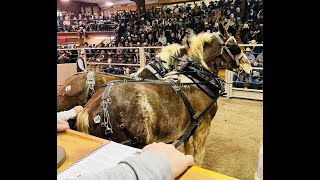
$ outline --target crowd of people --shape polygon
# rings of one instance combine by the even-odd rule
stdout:
[[[134,47],[163,46],[175,43],[181,44],[189,39],[191,33],[197,34],[204,31],[216,32],[218,29],[218,22],[223,22],[224,25],[228,24],[228,32],[235,37],[238,30],[241,41],[237,43],[250,44],[263,44],[263,2],[258,0],[247,1],[244,9],[240,9],[241,0],[221,0],[219,1],[212,1],[207,4],[204,2],[182,3],[171,6],[164,6],[160,8],[153,8],[142,11],[139,18],[136,11],[124,11],[112,13],[105,11],[98,13],[91,14],[90,12],[75,14],[71,12],[57,16],[58,24],[57,28],[58,32],[65,31],[73,31],[78,32],[80,38],[85,37],[85,32],[90,31],[114,31],[115,37],[111,42],[89,45],[86,41],[82,44],[73,46],[72,48],[84,48],[88,47],[92,48],[105,47]],[[138,49],[110,49],[106,50],[92,49],[87,49],[86,54],[87,62],[133,64],[139,64],[139,50]],[[131,66],[127,67],[118,65],[91,65],[95,68],[108,73],[118,74],[133,73],[138,69],[138,66]],[[80,55],[80,50],[61,50],[57,52],[57,63],[77,62]],[[261,59],[256,56],[262,52],[262,47],[252,46],[246,49],[246,55],[253,67],[262,67],[263,63]],[[252,84],[250,79],[242,79],[239,77],[235,77],[234,87],[246,87],[244,82],[248,82]],[[155,56],[160,49],[148,48],[145,52],[147,59]],[[248,87],[256,89],[261,86],[252,86]],[[64,49],[61,46],[57,48]]]
[[[185,35],[191,30],[197,34],[205,31],[216,32],[219,20],[225,24],[229,22],[228,32],[234,36],[241,26],[240,35],[242,43],[248,43],[254,39],[259,43],[263,43],[263,25],[263,2],[256,0],[250,0],[241,12],[240,6],[241,0],[222,0],[218,1],[212,1],[207,4],[204,2],[196,2],[188,4],[184,3],[179,5],[178,4],[171,7],[166,6],[159,8],[153,7],[142,12],[139,18],[136,11],[121,11],[113,13],[106,11],[91,14],[90,12],[76,14],[72,12],[57,15],[57,32],[79,32],[79,37],[84,37],[87,31],[116,31],[116,43],[121,42],[124,47],[124,42],[130,42],[150,45],[154,46],[161,45],[165,45],[175,43],[181,43]]]
[[[257,55],[255,56],[251,48],[249,47],[248,46],[245,50],[245,55],[250,62],[252,67],[253,67],[253,74],[249,77],[242,77],[238,76],[235,72],[233,75],[233,87],[240,88],[259,89],[263,89],[263,69],[260,68],[263,67],[263,50]],[[255,67],[257,67],[260,69],[255,69]]]

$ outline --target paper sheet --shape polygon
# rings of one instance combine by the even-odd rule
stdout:
[[[61,172],[57,175],[57,179],[60,180],[67,178],[72,178],[89,173],[92,173],[100,170],[105,169],[111,168],[117,165],[120,161],[129,157],[133,157],[137,155],[141,152],[141,149],[134,148],[110,141],[110,142],[106,144],[93,153],[82,159]]]

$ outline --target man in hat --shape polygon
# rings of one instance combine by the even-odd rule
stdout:
[[[87,71],[85,67],[84,56],[85,52],[81,52],[79,57],[77,61],[77,72],[87,72]]]
[[[245,54],[247,58],[250,62],[252,65],[254,60],[255,60],[255,56],[253,54],[251,50],[251,48],[247,47],[245,50]]]

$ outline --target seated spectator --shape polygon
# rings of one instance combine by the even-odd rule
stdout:
[[[161,33],[160,37],[158,39],[158,43],[159,41],[162,45],[167,44],[167,39],[164,35],[164,33]]]
[[[263,49],[262,52],[257,56],[255,60],[257,65],[257,67],[263,67]]]
[[[250,62],[252,64],[255,59],[255,57],[252,53],[251,49],[248,47],[245,49],[245,55]]]
[[[256,34],[255,34],[253,29],[250,29],[249,33],[248,33],[245,35],[243,43],[248,44],[249,44],[251,40],[256,40]]]
[[[240,36],[242,43],[246,43],[245,38],[248,33],[250,30],[249,24],[248,23],[244,23],[244,24],[241,28],[240,32]]]

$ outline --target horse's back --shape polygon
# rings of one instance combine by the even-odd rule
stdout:
[[[169,84],[137,83],[124,83],[113,86],[110,92],[110,105],[113,109],[114,113],[118,115],[125,124],[128,124],[128,129],[137,132],[147,134],[146,142],[151,141],[161,141],[168,142],[179,138],[191,122],[189,114],[180,97],[173,88]],[[199,107],[203,107],[206,100],[202,98],[203,93],[197,90],[194,87],[182,88],[195,111],[199,111]],[[197,97],[204,100],[200,101]],[[176,130],[172,130],[173,126]]]

